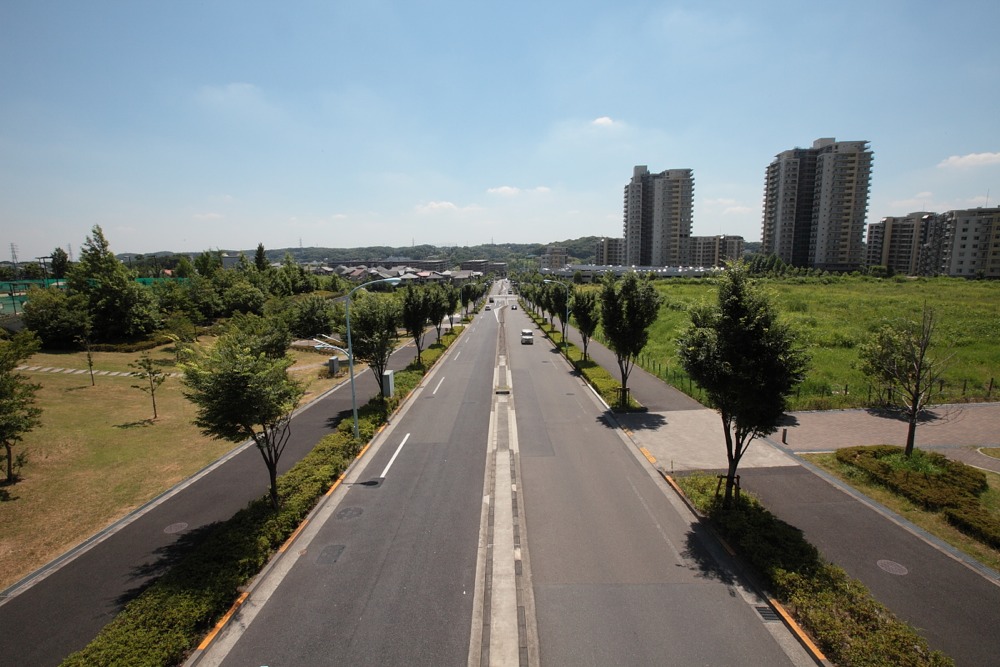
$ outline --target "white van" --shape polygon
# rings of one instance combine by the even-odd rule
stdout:
[[[522,345],[526,344],[530,345],[533,344],[533,332],[529,329],[522,329],[520,339]]]

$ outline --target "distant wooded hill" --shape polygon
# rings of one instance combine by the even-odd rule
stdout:
[[[542,255],[548,246],[566,247],[572,263],[592,263],[595,258],[596,241],[601,237],[589,236],[545,244],[538,243],[524,244],[504,243],[457,247],[440,247],[426,244],[400,247],[380,246],[349,248],[336,248],[316,247],[264,248],[269,261],[279,261],[288,253],[298,262],[320,261],[332,265],[345,263],[382,261],[395,258],[419,260],[428,259],[446,259],[451,264],[459,264],[465,260],[482,259],[493,261],[517,262]],[[123,261],[142,259],[153,257],[163,258],[185,253],[162,251],[143,255],[124,253],[117,256]],[[235,255],[241,252],[252,260],[257,248],[240,250],[222,249],[226,254]]]

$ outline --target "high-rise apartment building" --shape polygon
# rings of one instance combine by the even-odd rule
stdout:
[[[567,266],[569,261],[569,257],[567,248],[558,246],[548,246],[538,260],[541,269],[561,269]]]
[[[745,242],[742,236],[718,235],[716,236],[691,236],[690,241],[690,265],[694,267],[723,267],[727,261],[737,260],[743,256]]]
[[[935,215],[928,212],[914,212],[904,217],[887,216],[879,222],[868,225],[866,259],[866,266],[885,266],[894,273],[909,275],[921,275],[921,258],[928,241],[928,232],[931,227],[928,222]]]
[[[837,141],[831,137],[815,140],[811,149],[796,148],[779,153],[768,167],[766,173],[762,230],[762,253],[776,255],[789,265],[839,271],[857,270],[862,264],[863,235],[871,178],[872,154],[867,141]]]
[[[624,238],[601,238],[596,243],[594,264],[600,266],[621,266],[625,265]]]
[[[689,241],[692,223],[694,179],[692,169],[674,169],[652,174],[645,165],[634,166],[633,178],[624,188],[624,264],[638,266],[676,266],[689,264]]]
[[[949,211],[944,214],[945,237],[942,267],[942,272],[952,276],[971,277],[1000,278],[1000,207]]]

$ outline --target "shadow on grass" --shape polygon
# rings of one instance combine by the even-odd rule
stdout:
[[[160,577],[165,574],[173,567],[179,563],[217,529],[221,526],[223,522],[214,522],[190,531],[179,534],[176,540],[155,550],[153,554],[153,560],[134,567],[130,573],[131,579],[135,581],[136,585],[120,594],[114,601],[121,608],[140,595],[154,583]]]
[[[131,429],[133,428],[153,426],[155,424],[154,420],[148,418],[141,420],[132,422],[128,422],[114,425],[114,428],[125,429]]]

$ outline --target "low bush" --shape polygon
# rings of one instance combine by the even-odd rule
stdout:
[[[988,487],[986,476],[980,471],[957,461],[953,461],[938,453],[915,450],[911,458],[907,460],[901,447],[885,445],[844,448],[837,451],[836,458],[842,463],[853,466],[865,472],[874,481],[907,498],[913,502],[929,510],[939,510],[947,508],[958,508],[969,503],[978,504],[978,498]]]
[[[994,549],[1000,549],[1000,522],[979,503],[970,502],[956,507],[944,508],[943,513],[948,522],[960,531]]]
[[[899,620],[883,605],[874,599],[865,586],[838,567],[823,561],[815,547],[808,543],[798,529],[778,519],[750,495],[743,493],[733,508],[725,509],[717,492],[717,478],[696,474],[676,479],[678,484],[696,507],[705,514],[724,539],[746,560],[759,579],[792,614],[796,620],[813,638],[829,660],[840,667],[880,666],[944,667],[955,663],[939,651],[931,651],[926,642],[913,628]]]

